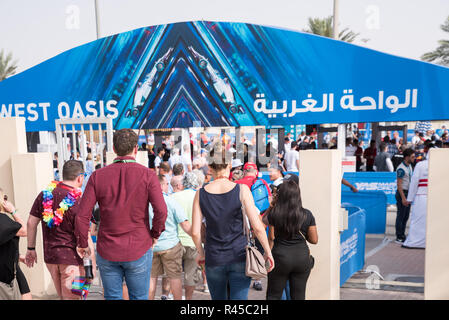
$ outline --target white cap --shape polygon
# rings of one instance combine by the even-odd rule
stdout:
[[[244,165],[241,161],[240,159],[233,159],[232,162],[232,168],[239,167],[237,166],[242,166]]]

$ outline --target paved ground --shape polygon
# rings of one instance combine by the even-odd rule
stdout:
[[[424,266],[425,250],[413,249],[403,249],[400,245],[395,243],[394,227],[396,212],[394,207],[390,207],[387,213],[387,226],[385,235],[367,235],[366,240],[366,249],[365,253],[366,259],[364,270],[369,269],[378,270],[382,278],[378,277],[374,274],[361,272],[355,274],[340,290],[340,300],[420,300],[424,299],[423,289],[424,275]],[[254,300],[265,300],[266,280],[263,280],[263,291],[257,291],[251,288],[249,292],[249,299]],[[94,286],[88,300],[99,300],[103,299],[100,286]],[[371,276],[379,280],[379,289],[368,289],[366,279]],[[210,300],[210,295],[197,289],[194,293],[193,299],[198,300]],[[161,289],[160,279],[156,295],[156,299],[160,299]]]

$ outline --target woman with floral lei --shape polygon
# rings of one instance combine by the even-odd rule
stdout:
[[[42,222],[43,245],[44,253],[44,260],[53,280],[58,294],[61,299],[80,299],[80,295],[74,295],[71,290],[72,284],[76,277],[83,277],[84,273],[83,262],[76,250],[76,238],[74,232],[74,223],[81,192],[80,188],[83,184],[85,176],[83,165],[81,161],[71,160],[64,164],[63,169],[63,182],[52,181],[38,196],[31,209],[27,225],[28,231],[28,249],[26,255],[26,263],[28,267],[33,267],[37,260],[36,247],[35,249],[37,228],[38,224]],[[92,239],[89,244],[94,274],[96,267]]]

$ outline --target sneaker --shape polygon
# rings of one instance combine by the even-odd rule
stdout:
[[[405,241],[405,239],[399,238],[398,238],[394,241],[398,244],[403,244]]]
[[[161,300],[173,300],[173,296],[171,293],[167,296],[168,295],[161,295]]]
[[[262,291],[263,290],[262,283],[259,281],[254,281],[253,286],[254,289],[258,291]]]

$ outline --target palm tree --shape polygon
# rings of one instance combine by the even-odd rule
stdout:
[[[430,62],[434,62],[442,65],[449,66],[449,40],[441,40],[437,42],[439,43],[439,47],[433,51],[426,53],[420,57],[422,60]],[[449,17],[447,17],[445,21],[441,26],[441,29],[446,32],[449,32]]]
[[[17,65],[17,61],[12,61],[12,53],[10,53],[5,56],[5,55],[3,48],[0,52],[0,82],[10,76],[14,75],[16,73]]]
[[[308,28],[302,31],[306,32],[319,35],[331,38],[333,38],[333,18],[334,17],[330,16],[322,19],[320,18],[308,18]],[[344,28],[338,35],[338,39],[342,41],[348,42],[352,43],[359,34],[360,33],[355,33],[348,28]],[[361,40],[365,42],[369,40],[365,39]]]

